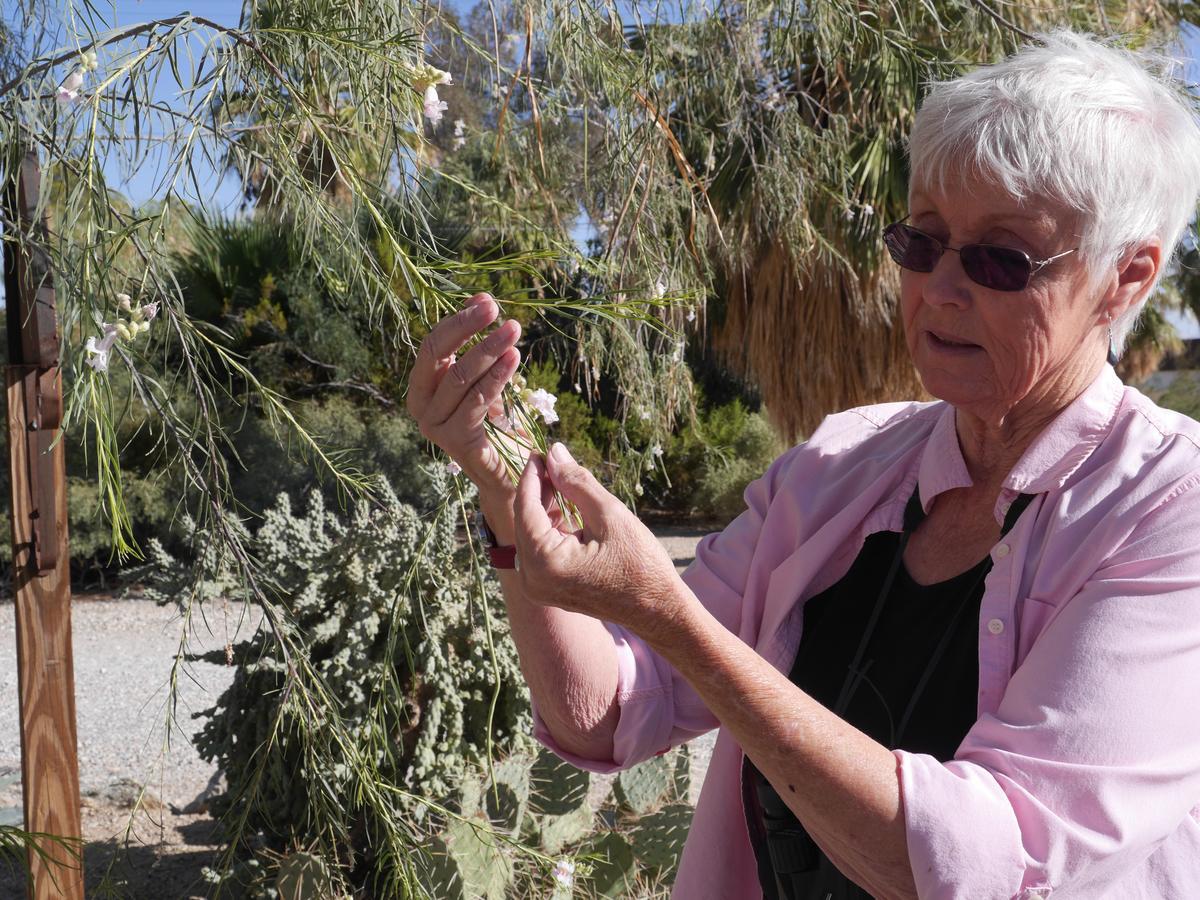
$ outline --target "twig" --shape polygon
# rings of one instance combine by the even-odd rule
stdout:
[[[1036,40],[1036,36],[1024,30],[1015,24],[1007,20],[996,11],[989,6],[982,0],[972,0],[973,3],[995,21],[1001,25],[1018,34],[1028,40],[1032,41]]]

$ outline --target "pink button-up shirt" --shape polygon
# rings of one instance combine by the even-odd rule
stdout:
[[[998,523],[1020,492],[1037,495],[1012,530],[993,549],[977,626],[979,646],[978,718],[950,762],[895,749],[910,859],[920,898],[1124,900],[1200,897],[1200,424],[1156,406],[1106,368],[1034,441],[1008,475],[994,511]],[[730,630],[785,674],[800,642],[803,603],[842,577],[871,532],[901,529],[904,505],[917,484],[926,511],[941,492],[972,484],[957,441],[954,408],[939,402],[882,404],[829,416],[808,441],[784,453],[745,493],[748,508],[722,532],[705,536],[684,579],[702,603]],[[535,711],[535,735],[556,753],[582,768],[602,772],[626,768],[721,725],[687,682],[633,633],[610,624],[619,665],[619,718],[611,761],[584,760],[558,748]],[[718,736],[677,876],[674,896],[683,899],[759,897],[760,890],[742,806],[740,748],[723,728]]]

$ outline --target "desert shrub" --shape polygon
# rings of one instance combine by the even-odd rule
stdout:
[[[651,497],[664,509],[679,515],[726,521],[740,513],[744,506],[742,494],[747,484],[764,473],[771,462],[782,450],[781,444],[762,411],[750,411],[737,397],[727,403],[714,407],[702,408],[695,424],[680,430],[663,450],[661,459],[662,469],[649,480],[652,485]]]
[[[1182,413],[1200,421],[1200,384],[1193,373],[1184,371],[1178,375],[1156,401],[1159,405]]]
[[[285,493],[267,511],[250,544],[273,578],[278,604],[274,627],[285,629],[303,650],[303,660],[284,660],[267,620],[247,638],[196,659],[237,666],[231,685],[202,716],[206,721],[195,739],[199,753],[224,771],[229,789],[212,801],[212,811],[226,822],[242,822],[261,836],[260,850],[283,852],[321,840],[359,886],[394,877],[397,862],[377,840],[383,826],[354,801],[361,774],[343,747],[323,745],[328,733],[293,698],[282,693],[288,665],[307,664],[324,685],[343,725],[368,748],[377,783],[403,788],[392,796],[396,819],[419,816],[420,797],[450,797],[466,772],[488,759],[489,734],[496,753],[531,749],[531,722],[527,692],[508,633],[497,582],[481,568],[458,536],[459,505],[448,501],[425,517],[384,485],[381,507],[360,503],[346,516],[329,508],[320,489],[310,492],[306,511],[297,513]],[[203,550],[196,560],[176,558],[154,541],[150,563],[141,572],[151,598],[162,604],[183,604],[197,564],[204,569],[200,590],[209,608],[238,596],[228,564]],[[422,474],[444,498],[453,494],[453,484],[442,466],[432,465]],[[310,835],[312,821],[338,821],[334,834]],[[331,768],[314,762],[323,758],[338,760]]]
[[[749,482],[762,475],[781,450],[780,441],[762,413],[746,411],[737,400],[730,404],[712,410],[703,424],[708,448],[703,467],[691,496],[691,507],[698,515],[721,520],[730,520],[744,509],[743,493]]]

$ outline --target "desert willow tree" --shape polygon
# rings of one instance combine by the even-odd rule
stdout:
[[[772,421],[786,439],[794,440],[838,408],[919,394],[896,314],[898,271],[882,254],[881,227],[905,214],[907,181],[904,140],[926,83],[1002,57],[1038,30],[1069,27],[1122,37],[1134,46],[1178,41],[1180,24],[1200,20],[1200,9],[1191,3],[1039,2],[1014,4],[966,0],[869,4],[836,0],[808,3],[777,2],[585,3],[552,0],[545,5],[547,81],[576,97],[590,126],[590,163],[582,167],[590,210],[612,226],[606,251],[637,262],[638,271],[670,271],[679,283],[693,279],[709,291],[703,332],[708,350],[759,389]],[[1161,341],[1161,327],[1143,342]]]

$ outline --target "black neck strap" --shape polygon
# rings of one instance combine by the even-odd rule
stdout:
[[[850,665],[833,712],[839,716],[843,715],[867,670],[860,667],[862,659],[900,567],[909,538],[926,516],[917,486],[905,507],[902,531],[896,552],[854,658]],[[991,568],[989,559],[960,603],[916,687],[894,735],[893,743],[899,742],[918,701],[948,645],[963,610]],[[1006,514],[1001,533],[1001,539],[1011,530],[1035,496],[1022,493],[1011,505]]]

